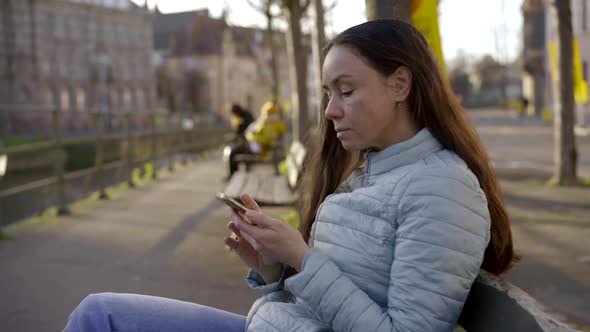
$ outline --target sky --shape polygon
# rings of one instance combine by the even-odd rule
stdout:
[[[444,56],[447,61],[452,61],[458,54],[462,53],[475,58],[490,54],[502,61],[509,61],[516,57],[522,44],[521,39],[522,16],[520,10],[522,0],[441,0],[439,6],[439,22]],[[212,16],[219,17],[224,7],[229,8],[228,20],[232,24],[246,26],[265,26],[264,17],[249,6],[247,0],[219,0],[215,1],[199,0],[148,0],[148,6],[152,6],[157,2],[161,12],[168,13],[208,8]],[[323,0],[325,6],[336,2],[335,8],[326,16],[328,34],[333,34],[365,21],[365,0]],[[131,0],[136,3],[143,5],[146,0]]]

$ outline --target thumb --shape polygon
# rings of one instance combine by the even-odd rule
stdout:
[[[240,197],[241,200],[248,209],[254,210],[260,212],[260,208],[259,206],[253,198],[247,193],[243,193]]]

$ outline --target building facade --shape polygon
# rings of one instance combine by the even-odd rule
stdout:
[[[153,15],[145,8],[139,7],[127,0],[2,0],[0,4],[2,13],[0,17],[0,105],[30,105],[60,109],[66,111],[75,110],[100,109],[112,111],[125,110],[149,110],[154,106],[155,88],[151,57],[153,48],[152,29]]]
[[[161,106],[180,112],[205,112],[226,116],[226,104],[238,103],[250,109],[256,115],[264,102],[271,99],[272,74],[270,65],[271,51],[267,41],[266,30],[228,25],[224,18],[212,18],[206,9],[197,11],[169,14],[156,13],[154,27],[155,58],[157,63],[158,98]],[[285,36],[283,32],[275,32],[274,42],[278,51],[277,60],[279,83],[279,100],[284,110],[289,111],[291,90],[289,76]],[[308,60],[308,93],[314,114],[318,103],[314,100],[318,94],[314,91],[312,65],[310,56]]]

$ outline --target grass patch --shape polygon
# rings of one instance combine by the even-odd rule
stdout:
[[[37,215],[18,221],[6,226],[5,233],[0,232],[0,240],[10,238],[9,234],[12,232],[13,227],[17,227],[20,225],[27,225],[39,223],[48,223],[57,221],[59,217],[57,207],[51,207],[44,210]],[[150,162],[143,165],[144,170],[142,175],[141,168],[135,168],[132,173],[132,177],[136,186],[144,185],[152,181],[152,175],[154,171],[153,163]],[[100,201],[99,195],[99,191],[95,191],[86,197],[68,204],[69,209],[73,213],[92,207],[96,202]],[[105,188],[105,191],[110,200],[121,196],[129,190],[127,182],[122,182]]]
[[[26,137],[18,136],[8,136],[10,137],[6,137],[0,138],[0,146],[9,147],[28,144],[34,143],[42,140],[41,139],[41,138],[33,136],[24,136]]]
[[[590,187],[590,178],[583,178],[579,179],[576,183],[572,184],[564,183],[559,183],[555,177],[551,177],[551,178],[547,183],[547,184],[552,186],[567,187],[574,187],[578,186],[585,187]]]
[[[10,238],[10,237],[0,230],[0,242],[4,241],[5,240],[9,240]]]
[[[37,215],[20,220],[0,228],[0,241],[10,239],[22,227],[39,223],[48,223],[57,221],[59,219],[57,207],[51,207],[44,210]],[[132,179],[137,186],[142,186],[154,181],[152,178],[156,170],[153,162],[147,162],[132,171]],[[93,207],[96,203],[100,201],[98,190],[83,198],[68,204],[71,212],[75,214],[78,211]],[[127,181],[126,181],[104,188],[109,199],[115,199],[125,194],[129,189]],[[192,161],[204,159],[212,152],[219,148],[216,147],[197,153],[187,164],[175,163],[175,169],[182,169],[190,167]],[[158,178],[165,178],[174,174],[174,172],[170,171],[166,166],[157,171]]]
[[[286,160],[282,160],[279,164],[278,166],[278,170],[281,175],[287,176],[288,174],[287,164]]]

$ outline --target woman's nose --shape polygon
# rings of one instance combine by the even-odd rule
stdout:
[[[339,119],[342,115],[342,111],[336,100],[335,99],[337,98],[331,98],[328,103],[324,113],[325,118],[329,120]]]

